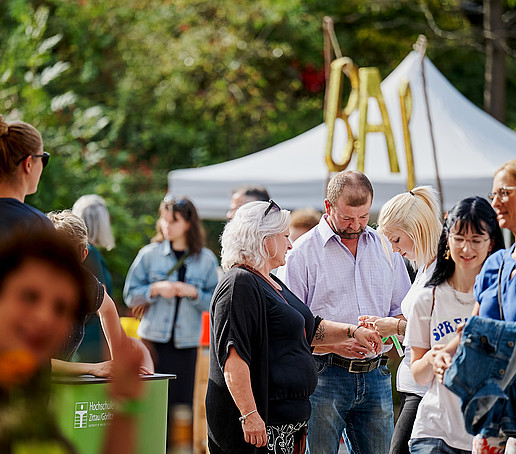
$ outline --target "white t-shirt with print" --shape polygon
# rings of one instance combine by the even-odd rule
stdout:
[[[427,390],[429,386],[422,386],[415,382],[410,369],[411,353],[410,348],[404,340],[405,350],[405,355],[398,367],[396,379],[396,389],[400,392],[410,393],[423,396]],[[435,268],[435,260],[428,266],[423,266],[419,268],[414,281],[410,289],[401,304],[402,313],[407,320],[409,319],[411,310],[415,300],[419,292],[425,285],[431,277]]]
[[[437,344],[446,344],[455,337],[457,326],[468,319],[471,315],[475,302],[473,294],[456,292],[446,282],[435,288],[435,304],[432,313],[433,288],[425,288],[419,291],[414,301],[406,331],[405,341],[409,346],[428,349]],[[414,424],[411,438],[436,438],[444,440],[451,447],[468,451],[472,449],[473,437],[466,432],[461,409],[461,403],[459,397],[440,384],[434,377],[419,406]]]

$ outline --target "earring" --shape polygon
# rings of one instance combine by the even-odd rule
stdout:
[[[450,258],[450,251],[447,245],[444,253],[444,258],[445,260],[449,260]]]

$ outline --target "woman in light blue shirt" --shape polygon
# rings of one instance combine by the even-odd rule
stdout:
[[[192,405],[194,376],[197,350],[201,327],[201,313],[209,309],[210,301],[218,280],[217,275],[218,262],[213,252],[204,247],[204,233],[196,209],[188,198],[166,199],[160,205],[159,211],[160,217],[156,225],[157,234],[148,245],[141,249],[131,266],[127,276],[124,291],[124,299],[129,307],[138,308],[143,314],[138,333],[152,352],[156,373],[177,373],[177,380],[170,381],[169,392],[169,407],[178,404]]]

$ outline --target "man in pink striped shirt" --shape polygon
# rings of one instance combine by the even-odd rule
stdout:
[[[400,255],[392,253],[390,246],[376,231],[367,225],[373,196],[373,188],[367,176],[357,171],[343,171],[334,176],[328,185],[325,206],[326,212],[317,226],[298,240],[288,257],[286,268],[286,284],[315,314],[332,321],[357,323],[359,315],[368,315],[401,317],[400,304],[410,286],[408,273]],[[309,421],[307,446],[309,454],[334,454],[338,452],[340,439],[343,434],[349,454],[388,454],[393,430],[393,415],[391,381],[390,373],[386,366],[386,357],[368,357],[364,349],[355,343],[351,343],[313,352],[319,371],[318,386],[311,398],[312,414]]]

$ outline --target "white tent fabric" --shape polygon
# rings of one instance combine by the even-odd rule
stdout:
[[[287,209],[311,206],[322,210],[326,186],[329,176],[324,157],[327,132],[326,125],[322,124],[294,138],[262,151],[234,160],[206,167],[176,170],[169,172],[169,194],[190,196],[202,218],[223,219],[229,205],[232,189],[244,184],[263,184],[277,203]],[[490,190],[494,171],[503,163],[516,157],[516,133],[475,106],[454,88],[425,56],[425,75],[438,159],[438,167],[443,190],[443,205],[448,210],[458,200],[471,195],[485,196]],[[413,98],[413,110],[410,124],[417,185],[426,184],[436,186],[436,172],[424,97],[420,55],[412,51],[383,82],[381,86],[393,131],[401,173],[390,173],[384,134],[368,133],[366,140],[365,172],[372,181],[375,192],[372,211],[377,213],[382,205],[393,196],[406,190],[407,172],[398,92],[401,81],[405,78],[409,80]],[[337,161],[347,137],[343,122],[339,120],[336,126],[333,154]],[[368,123],[379,123],[380,116],[376,101],[370,100]],[[357,137],[358,112],[354,112],[350,119],[350,123]],[[356,169],[355,156],[347,168]]]

